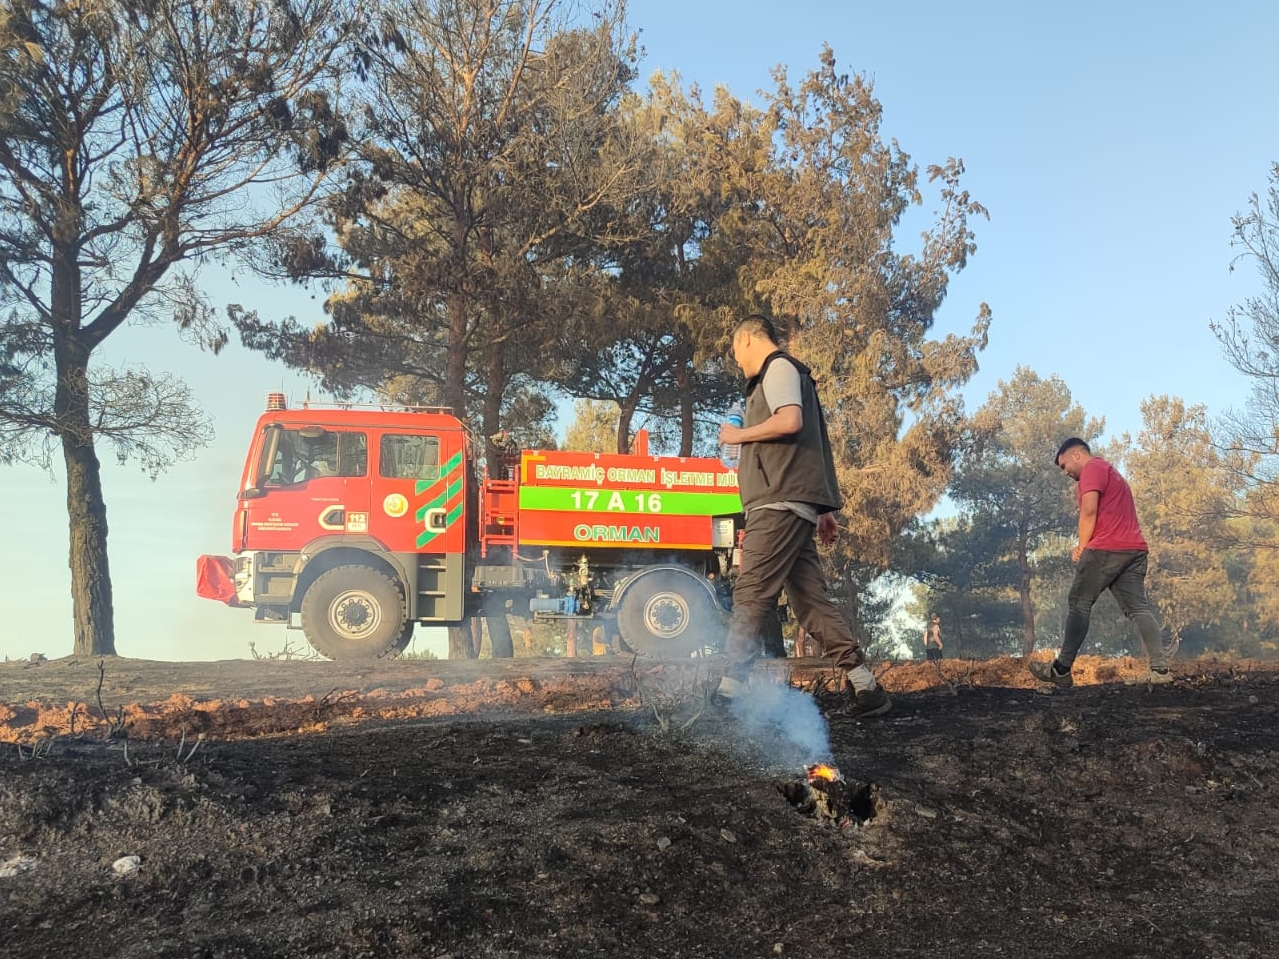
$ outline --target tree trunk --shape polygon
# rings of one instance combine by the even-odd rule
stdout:
[[[1018,562],[1020,574],[1019,590],[1023,623],[1023,637],[1024,653],[1027,657],[1035,651],[1036,639],[1034,608],[1032,598],[1032,572],[1027,554],[1026,537],[1022,536],[1018,545]]]
[[[691,383],[691,360],[678,364],[675,374],[680,396],[680,424],[681,428],[679,456],[689,458],[692,454],[695,432],[695,403]]]
[[[492,658],[512,658],[514,654],[513,640],[507,616],[504,612],[499,611],[483,617],[487,626],[490,640]]]
[[[465,382],[468,338],[465,303],[460,296],[455,296],[449,302],[450,332],[449,339],[450,347],[444,391],[444,401],[459,419],[465,419]],[[470,617],[458,625],[448,628],[450,660],[476,659],[479,655],[482,638],[481,618]],[[474,460],[469,457],[466,464],[467,486],[465,493],[466,542],[474,544],[479,540],[479,515],[480,477],[476,474]],[[469,576],[472,553],[468,552],[467,572]],[[489,451],[489,444],[485,439],[485,450]]]
[[[869,646],[871,638],[862,621],[860,599],[861,590],[854,575],[849,563],[845,563],[843,568],[842,585],[841,591],[844,597],[841,610],[849,624],[854,637],[865,650]]]
[[[488,439],[501,429],[501,407],[506,383],[503,346],[494,346],[489,352],[486,387],[481,410],[481,427],[485,442],[485,452],[486,462],[490,464],[489,472],[491,476],[499,475],[492,469],[495,451],[492,442]]]
[[[617,435],[617,453],[622,454],[628,454],[631,450],[631,444],[630,440],[631,428],[638,401],[638,396],[634,394],[624,402],[619,403],[619,415]]]
[[[461,660],[476,659],[477,653],[473,645],[470,623],[469,619],[458,625],[448,627],[449,648],[448,655],[449,660]]]
[[[442,396],[444,405],[451,407],[455,415],[462,419],[466,417],[465,384],[469,344],[466,299],[460,295],[454,295],[449,298],[448,307],[449,328],[447,364]]]
[[[69,563],[73,604],[74,654],[80,656],[115,655],[113,600],[107,546],[108,525],[101,481],[101,467],[95,451],[89,413],[87,364],[89,352],[73,335],[56,336],[55,359],[57,374],[55,409],[66,471],[69,530]]]

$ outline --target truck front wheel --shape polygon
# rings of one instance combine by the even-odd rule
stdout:
[[[403,648],[412,624],[405,624],[403,596],[399,586],[384,573],[366,566],[349,565],[336,567],[318,576],[304,595],[301,605],[301,623],[308,642],[321,654],[334,660],[371,659],[395,654]]]
[[[705,588],[693,575],[672,570],[663,570],[644,575],[624,593],[617,611],[618,630],[624,643],[635,653],[648,656],[688,656],[700,648],[720,645],[723,637],[723,618]]]

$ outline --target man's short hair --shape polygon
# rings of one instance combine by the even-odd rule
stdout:
[[[1079,447],[1083,449],[1085,453],[1091,455],[1089,444],[1079,437],[1070,437],[1064,441],[1058,449],[1054,457],[1054,464],[1058,463],[1063,454],[1075,447]]]
[[[740,332],[747,332],[754,336],[763,336],[776,346],[779,342],[777,332],[771,320],[762,314],[751,314],[739,321],[733,331],[734,339]]]

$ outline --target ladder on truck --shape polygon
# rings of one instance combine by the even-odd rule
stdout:
[[[486,468],[482,482],[481,511],[479,527],[481,557],[487,557],[491,548],[508,547],[514,552],[518,537],[518,482],[514,479],[490,479]]]

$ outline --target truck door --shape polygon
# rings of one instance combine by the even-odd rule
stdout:
[[[249,496],[243,495],[245,547],[257,550],[299,551],[323,536],[367,536],[370,504],[368,438],[364,431],[335,429],[314,425],[297,426],[274,424],[265,428],[257,461],[257,475]]]
[[[454,430],[416,432],[382,432],[378,439],[378,461],[372,496],[369,532],[392,552],[417,554],[418,582],[414,618],[429,621],[460,621],[465,597],[464,574],[468,469],[462,432]]]

